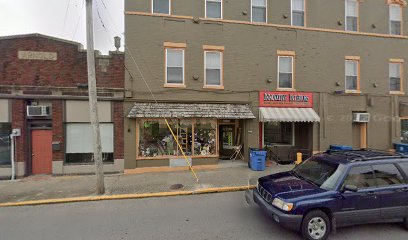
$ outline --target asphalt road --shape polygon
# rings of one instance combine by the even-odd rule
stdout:
[[[230,193],[144,199],[92,202],[52,205],[24,207],[0,208],[0,240],[7,240],[39,240],[106,239],[118,240],[125,239],[167,239],[171,240],[238,239],[300,239],[298,234],[282,229],[271,220],[255,205],[247,205],[243,192]],[[408,233],[398,224],[378,224],[339,229],[336,235],[329,239],[356,239],[360,240],[385,239],[408,239]]]

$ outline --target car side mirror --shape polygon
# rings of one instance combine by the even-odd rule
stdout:
[[[358,191],[358,187],[354,185],[345,185],[343,189],[345,191],[357,192]]]

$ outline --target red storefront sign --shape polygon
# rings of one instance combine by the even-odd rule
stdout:
[[[303,92],[273,92],[261,91],[259,96],[260,102],[260,107],[272,107],[293,108],[313,108],[313,93]]]

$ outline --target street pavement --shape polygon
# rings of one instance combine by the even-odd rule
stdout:
[[[281,228],[271,220],[255,205],[248,205],[245,200],[243,192],[155,198],[126,200],[76,203],[49,205],[0,208],[0,239],[37,240],[65,240],[80,239],[117,240],[128,239],[155,240],[159,239],[180,240],[245,239],[300,239],[298,234]],[[339,229],[337,234],[329,238],[335,240],[345,239],[373,240],[389,239],[398,240],[407,239],[408,232],[404,230],[400,224],[375,224]]]

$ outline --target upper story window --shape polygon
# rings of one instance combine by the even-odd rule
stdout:
[[[169,14],[171,14],[171,0],[151,0],[152,2],[152,13]]]
[[[251,21],[254,22],[267,22],[267,0],[251,0],[251,6],[252,4],[251,13]]]
[[[346,57],[345,66],[345,88],[346,92],[357,92],[360,90],[359,61],[359,57]]]
[[[294,26],[305,26],[305,0],[291,0],[291,24]]]
[[[210,46],[205,46],[203,47],[204,51],[204,70],[205,68],[204,77],[205,79],[204,88],[213,88],[222,89],[223,87],[223,53],[224,47]]]
[[[345,3],[345,13],[346,17],[345,22],[346,20],[345,29],[347,31],[358,31],[358,25],[359,9],[359,4],[357,0],[346,0]]]
[[[401,35],[402,33],[402,29],[401,31],[402,26],[401,21],[402,23],[402,8],[400,5],[392,4],[390,5],[389,5],[390,29],[390,34],[395,35]]]
[[[391,60],[389,64],[389,84],[390,92],[393,93],[399,93],[403,92],[402,85],[401,77],[402,75],[402,66],[403,60],[399,60],[395,59],[397,60]]]
[[[294,88],[294,58],[295,54],[294,52],[284,51],[278,51],[278,89],[287,90],[293,90]]]
[[[165,43],[165,87],[185,87],[185,69],[184,71],[185,65],[184,57],[185,49],[185,44]]]
[[[222,19],[222,0],[205,0],[205,14],[206,18],[209,18]]]

